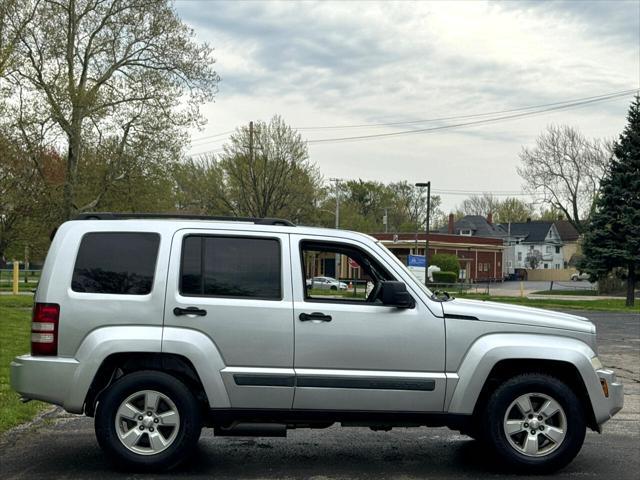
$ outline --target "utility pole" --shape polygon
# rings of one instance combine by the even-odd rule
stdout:
[[[384,214],[383,221],[384,225],[385,233],[388,233],[388,209],[386,206],[384,209]]]
[[[428,281],[429,252],[429,238],[430,216],[430,192],[431,182],[429,181],[425,183],[416,183],[415,186],[420,188],[427,187],[427,210],[426,214],[425,239],[425,285],[427,285]]]
[[[254,157],[253,154],[253,121],[250,121],[249,126],[249,158],[252,163]]]
[[[339,211],[340,201],[339,182],[342,180],[338,178],[331,178],[328,180],[335,182],[335,197],[336,201],[335,222],[335,228],[338,229],[339,227]],[[335,277],[338,281],[339,279],[340,255],[341,254],[335,253]]]
[[[342,180],[338,178],[330,178],[329,180],[333,182],[335,182],[335,195],[336,201],[335,222],[335,228],[338,229],[339,227],[339,211],[340,201],[339,186],[339,182]]]

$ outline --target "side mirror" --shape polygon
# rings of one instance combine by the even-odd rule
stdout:
[[[412,296],[407,291],[406,286],[403,282],[397,281],[383,281],[381,284],[380,295],[383,305],[390,306],[394,306],[398,308],[415,308],[415,302]]]

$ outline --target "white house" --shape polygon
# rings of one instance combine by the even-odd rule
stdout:
[[[536,269],[564,269],[563,242],[557,229],[553,222],[545,221],[530,221],[519,223],[513,223],[501,226],[507,230],[507,237],[504,242],[512,253],[506,261],[513,262],[512,271],[516,269],[531,269],[533,264],[537,264]],[[511,265],[507,265],[508,270]]]

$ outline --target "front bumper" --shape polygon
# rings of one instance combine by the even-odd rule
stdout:
[[[75,359],[58,357],[22,355],[14,358],[10,365],[10,379],[11,387],[26,399],[34,399],[62,406],[67,410],[76,413],[82,410],[82,405],[77,405],[80,401],[73,401],[74,381],[78,363]]]
[[[602,368],[595,371],[601,383],[600,397],[597,402],[598,406],[596,413],[596,421],[599,427],[610,419],[623,408],[624,402],[624,391],[623,384],[617,380],[617,376],[613,370]]]

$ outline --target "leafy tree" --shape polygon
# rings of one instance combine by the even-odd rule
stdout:
[[[542,208],[537,218],[538,220],[549,221],[554,222],[558,220],[563,220],[565,217],[563,213],[558,209],[553,207],[547,208]]]
[[[49,216],[51,205],[55,203],[51,194],[52,188],[56,181],[55,172],[62,164],[61,158],[53,151],[29,152],[11,138],[0,134],[0,258],[21,257],[26,246],[36,253],[42,253],[48,244],[47,235],[52,222]],[[38,155],[37,161],[30,157]]]
[[[543,195],[545,203],[562,212],[567,219],[580,233],[584,232],[585,221],[592,212],[598,192],[600,179],[606,167],[609,154],[609,146],[598,140],[588,140],[577,130],[571,127],[550,125],[537,139],[535,148],[524,147],[520,153],[521,165],[517,171],[525,182],[525,187],[529,192]]]
[[[631,105],[627,117],[628,123],[613,148],[613,156],[601,182],[600,193],[596,201],[596,207],[584,235],[583,248],[584,257],[581,268],[589,273],[593,279],[603,278],[615,269],[626,270],[627,284],[626,306],[634,306],[635,287],[640,264],[640,95],[637,95]]]
[[[389,210],[390,226],[392,230],[403,232],[409,231],[424,230],[425,226],[427,206],[426,190],[404,181],[389,184],[393,200],[392,202],[393,208]],[[436,195],[432,195],[430,205],[430,228],[433,229],[442,223],[445,216],[440,207],[442,202],[440,196]]]
[[[208,155],[197,158],[190,158],[180,162],[175,162],[172,167],[172,176],[175,183],[175,201],[177,210],[196,214],[219,215],[226,215],[230,213],[225,201],[224,173],[215,157]]]
[[[530,205],[520,199],[513,197],[508,197],[503,200],[498,202],[494,208],[493,215],[494,222],[499,223],[506,224],[510,222],[524,222],[529,218],[533,217],[534,211]]]
[[[4,75],[6,71],[10,70],[17,59],[15,51],[19,35],[29,23],[32,19],[35,10],[30,3],[22,0],[3,0],[0,4],[0,78]]]
[[[83,151],[89,138],[97,142],[106,137],[117,137],[127,150],[134,137],[153,137],[162,141],[173,139],[185,141],[184,128],[200,123],[199,105],[212,98],[219,78],[212,69],[211,48],[194,42],[192,31],[182,23],[167,0],[23,0],[33,12],[31,21],[23,25],[17,11],[9,11],[9,38],[16,38],[14,53],[22,59],[5,77],[14,92],[9,101],[11,108],[17,112],[15,126],[22,134],[25,141],[33,141],[35,129],[45,133],[44,140],[62,137],[66,140],[66,159],[62,206],[62,218],[70,218],[75,210],[82,210],[100,202],[99,198],[92,199],[86,207],[77,204],[78,173]]]
[[[460,267],[459,259],[456,255],[448,254],[434,254],[430,259],[430,264],[436,266],[440,267],[442,272],[455,272],[455,278],[457,279],[459,275]]]
[[[224,146],[224,152],[219,160],[225,181],[225,203],[229,211],[238,216],[273,217],[285,217],[294,221],[305,222],[313,219],[315,211],[316,193],[319,189],[321,178],[315,165],[309,160],[307,146],[300,135],[284,122],[282,118],[276,115],[268,122],[258,122],[254,125],[253,135],[249,126],[243,126],[231,135],[229,143]]]

